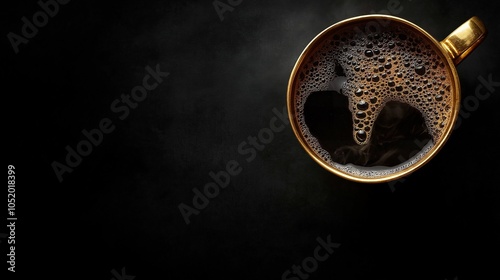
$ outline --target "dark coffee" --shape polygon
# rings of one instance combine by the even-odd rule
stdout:
[[[351,174],[366,177],[383,176],[397,172],[418,162],[444,135],[444,130],[452,118],[451,101],[452,103],[451,74],[440,51],[426,37],[410,27],[399,24],[389,24],[377,32],[366,34],[356,31],[365,30],[366,23],[358,23],[343,27],[315,46],[307,61],[303,61],[297,72],[295,99],[295,107],[299,128],[307,143],[315,153],[332,166]]]

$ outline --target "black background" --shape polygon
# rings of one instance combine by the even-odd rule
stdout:
[[[347,181],[327,172],[314,162],[299,145],[289,125],[250,162],[238,152],[238,145],[268,126],[274,109],[283,110],[288,79],[297,57],[315,35],[338,20],[387,9],[387,1],[245,1],[224,14],[222,22],[211,1],[73,1],[60,7],[58,14],[15,54],[6,36],[10,31],[21,35],[22,17],[30,18],[40,9],[36,1],[14,1],[2,4],[2,90],[4,114],[5,163],[16,166],[16,275],[28,280],[26,274],[53,279],[113,279],[113,270],[142,279],[281,279],[284,272],[313,254],[318,237],[342,244],[308,279],[488,279],[498,277],[500,222],[498,181],[498,120],[499,88],[463,121],[442,150],[429,164],[391,188],[388,184],[368,185]],[[470,17],[477,14],[489,29],[488,39],[458,67],[463,97],[474,95],[480,76],[499,81],[499,4],[494,1],[400,1],[403,9],[397,16],[410,20],[440,40]],[[84,137],[80,131],[97,128],[101,118],[110,118],[116,128],[60,183],[50,165],[55,161],[64,163],[67,145],[74,148]],[[181,202],[192,206],[193,188],[202,189],[211,179],[208,172],[221,170],[233,159],[244,169],[187,225],[177,207]],[[146,66],[156,67],[171,74],[122,121],[110,109],[111,102],[142,83]],[[7,241],[1,240],[2,272],[6,270]]]

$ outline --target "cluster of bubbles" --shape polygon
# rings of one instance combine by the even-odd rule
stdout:
[[[345,27],[321,42],[298,70],[296,84],[296,110],[298,118],[299,128],[313,150],[328,162],[333,163],[328,152],[321,148],[320,144],[310,133],[305,122],[303,111],[307,97],[313,92],[335,89],[348,97],[353,123],[353,140],[361,146],[369,142],[375,121],[386,103],[390,101],[399,101],[410,105],[420,111],[430,134],[435,142],[442,136],[443,130],[451,119],[452,88],[450,74],[446,68],[444,60],[432,45],[419,34],[407,27],[400,25],[389,25],[380,32],[367,34],[358,31],[364,27],[361,25]],[[343,84],[338,85],[339,79]]]

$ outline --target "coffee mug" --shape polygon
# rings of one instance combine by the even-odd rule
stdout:
[[[287,90],[287,107],[292,128],[301,145],[314,160],[329,171],[344,178],[358,182],[377,183],[391,181],[408,175],[429,161],[439,151],[450,136],[459,111],[460,101],[460,86],[456,66],[486,37],[486,30],[482,22],[476,17],[472,17],[443,40],[439,42],[417,25],[397,17],[385,15],[368,15],[348,19],[330,26],[315,37],[307,46],[298,59],[292,71]]]

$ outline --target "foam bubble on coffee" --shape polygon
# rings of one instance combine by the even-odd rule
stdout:
[[[450,76],[439,52],[420,35],[408,27],[390,24],[378,33],[365,34],[354,31],[365,29],[361,23],[357,28],[355,26],[345,27],[329,37],[316,47],[314,54],[304,61],[297,73],[296,88],[296,109],[299,127],[310,147],[329,164],[340,167],[338,163],[333,162],[328,152],[323,149],[317,140],[309,131],[304,119],[304,105],[311,92],[334,90],[348,97],[350,111],[352,112],[353,138],[357,144],[363,145],[369,142],[376,119],[388,101],[398,101],[412,106],[420,111],[434,143],[442,137],[443,129],[451,119],[451,108],[450,103],[452,99]],[[428,149],[424,149],[406,164],[410,165],[432,146],[430,142]],[[396,172],[394,168],[391,173]]]

